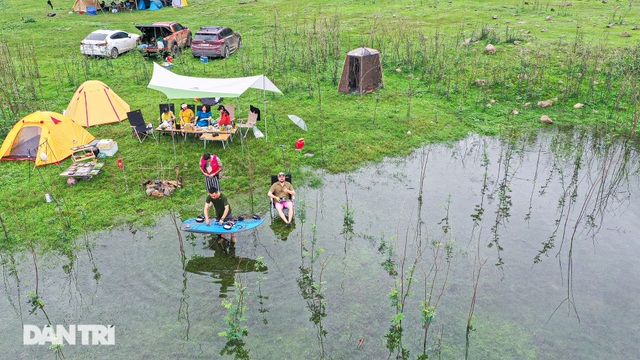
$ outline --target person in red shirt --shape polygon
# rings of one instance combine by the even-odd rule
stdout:
[[[212,188],[220,189],[219,173],[222,169],[222,165],[220,160],[215,154],[205,153],[200,160],[200,168],[205,177],[205,186],[207,189]]]
[[[218,109],[220,113],[220,116],[218,120],[218,125],[221,126],[231,125],[231,121],[230,114],[227,110],[223,105],[219,105]]]

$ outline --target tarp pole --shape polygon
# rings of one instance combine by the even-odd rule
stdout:
[[[268,141],[267,116],[266,108],[267,104],[266,95],[266,87],[265,80],[266,76],[262,74],[263,88],[263,108],[265,127],[265,141]]]
[[[241,128],[238,128],[239,132],[240,130],[240,135],[241,147],[242,151],[241,152],[243,158],[244,156],[244,146],[242,133]],[[240,109],[240,105],[239,96],[237,99],[236,114]],[[237,124],[236,125],[237,127]]]

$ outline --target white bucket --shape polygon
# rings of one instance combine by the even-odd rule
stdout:
[[[45,196],[46,202],[49,203],[53,201],[53,200],[50,194],[48,193],[46,193]]]

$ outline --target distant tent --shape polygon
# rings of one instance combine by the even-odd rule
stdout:
[[[164,6],[161,0],[140,0],[137,9],[140,10],[158,10],[164,7]]]
[[[98,1],[99,0],[75,0],[73,7],[72,6],[73,11],[78,12],[86,12],[87,10],[87,6],[94,6],[96,10],[102,9],[101,8],[101,7]]]
[[[34,161],[36,166],[58,163],[72,155],[71,148],[89,143],[96,138],[67,116],[53,112],[43,112],[37,111],[25,117],[16,123],[6,137],[0,149],[0,160],[25,160]]]
[[[338,91],[344,93],[356,93],[361,95],[365,93],[370,93],[382,86],[382,70],[380,58],[380,54],[376,49],[362,47],[348,52],[345,61],[342,74],[338,88]]]
[[[187,0],[172,0],[171,5],[175,8],[179,8],[188,6]]]
[[[127,119],[127,114],[130,110],[130,106],[123,100],[108,86],[100,81],[94,80],[90,80],[83,83],[75,92],[66,110],[66,115],[71,118],[77,123],[85,127],[117,122]]]

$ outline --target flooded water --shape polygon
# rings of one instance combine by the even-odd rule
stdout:
[[[268,219],[257,231],[239,234],[235,249],[202,235],[179,235],[170,217],[163,218],[156,227],[133,233],[123,229],[96,235],[88,248],[68,257],[40,256],[37,285],[31,254],[5,255],[3,295],[0,299],[1,330],[0,357],[10,359],[56,358],[56,353],[46,345],[23,345],[23,324],[52,325],[91,324],[114,325],[115,345],[65,345],[61,351],[66,359],[207,359],[224,357],[246,359],[366,359],[405,358],[482,359],[628,359],[640,357],[640,288],[637,280],[640,274],[640,218],[638,155],[628,144],[587,134],[547,132],[513,139],[472,137],[453,144],[427,146],[406,158],[390,159],[349,174],[323,175],[320,187],[297,186],[295,226],[285,228],[279,219]],[[39,309],[33,314],[27,296],[38,286],[46,315]],[[180,240],[185,244],[182,258]],[[15,269],[6,263],[16,261]]]

